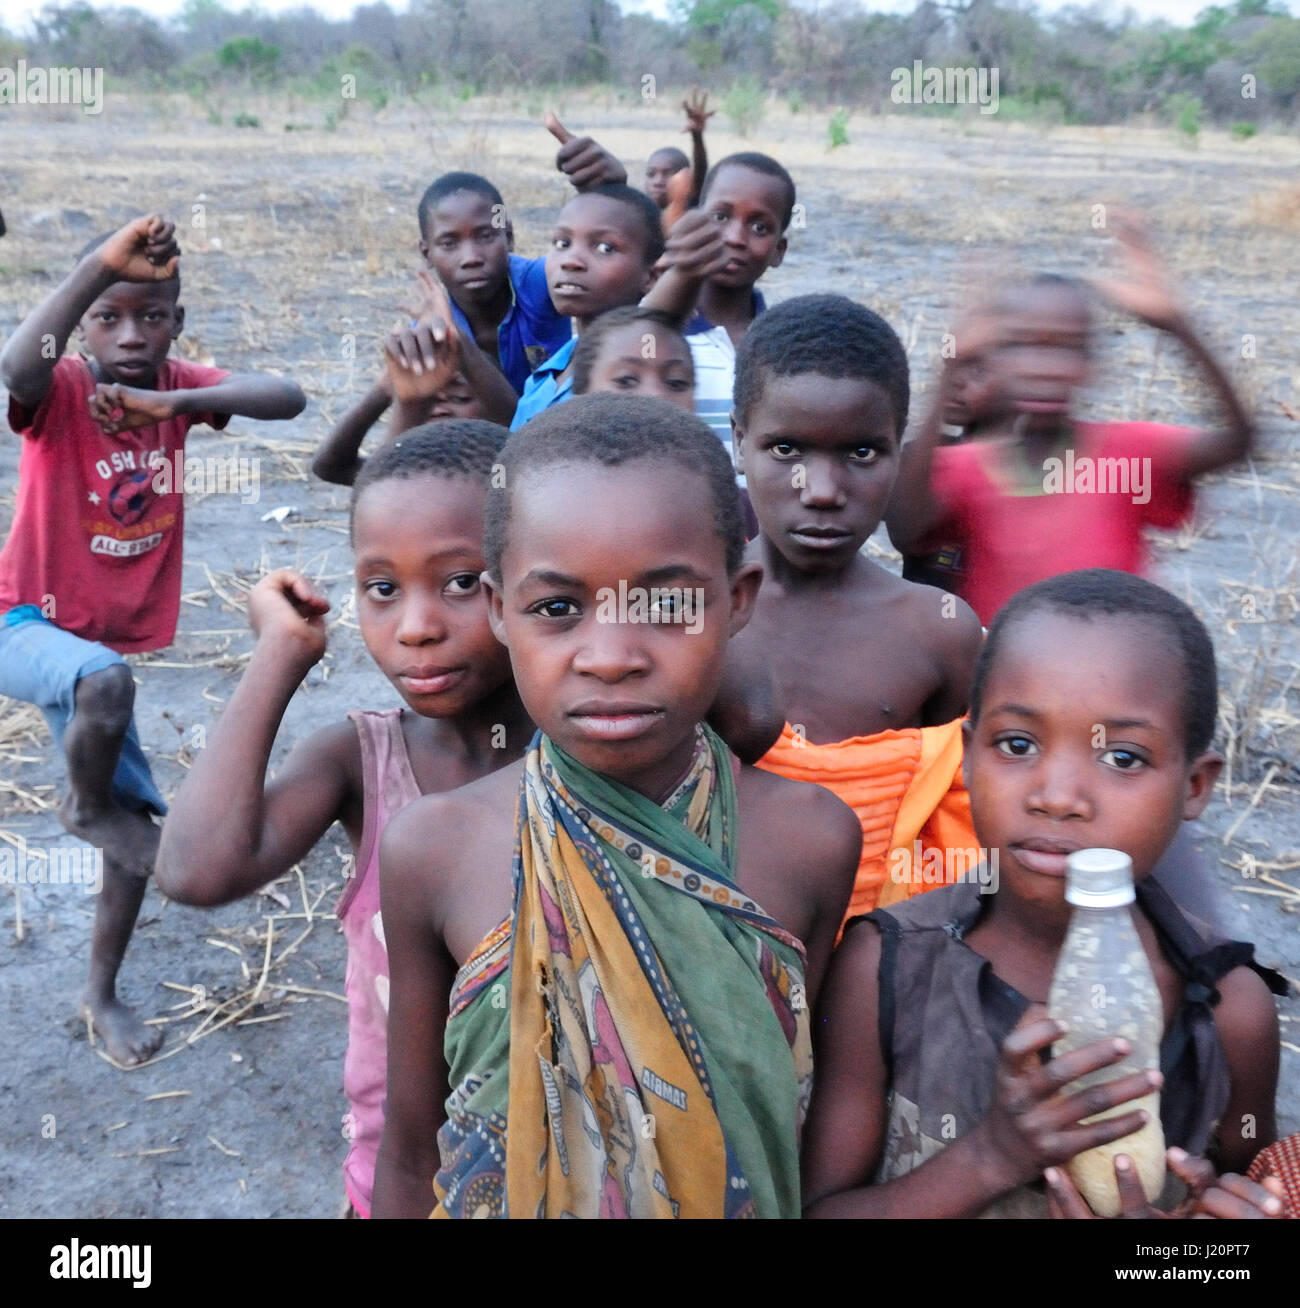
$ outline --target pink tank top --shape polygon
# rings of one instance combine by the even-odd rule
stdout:
[[[362,757],[364,796],[363,830],[352,876],[336,907],[348,944],[345,992],[348,1003],[349,1036],[344,1065],[344,1089],[351,1106],[342,1126],[350,1145],[344,1167],[345,1190],[353,1207],[362,1217],[370,1217],[376,1160],[383,1126],[386,1084],[386,1034],[389,970],[380,906],[378,855],[382,832],[392,816],[421,793],[413,772],[402,731],[400,708],[381,711],[352,711],[347,715],[357,726]]]

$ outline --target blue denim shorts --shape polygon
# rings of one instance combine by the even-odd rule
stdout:
[[[61,747],[65,729],[74,712],[77,681],[94,673],[125,662],[121,655],[103,645],[85,640],[50,623],[35,605],[21,605],[0,615],[0,695],[35,704],[41,709],[57,744]],[[123,807],[134,811],[167,813],[167,806],[155,784],[132,717],[113,779],[113,798]]]

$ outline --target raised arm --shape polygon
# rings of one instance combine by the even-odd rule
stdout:
[[[384,1128],[377,1159],[372,1209],[372,1216],[427,1218],[435,1205],[432,1183],[439,1166],[437,1134],[445,1118],[445,1103],[450,1091],[443,1041],[456,965],[445,947],[430,901],[429,864],[439,842],[431,838],[437,823],[429,816],[442,810],[443,796],[430,796],[412,802],[388,824],[380,845],[381,900],[390,968],[386,1102]]]
[[[301,413],[307,402],[301,389],[291,380],[257,373],[233,374],[212,386],[165,391],[159,391],[106,383],[99,383],[89,401],[90,416],[109,434],[155,425],[180,415],[215,415],[242,416],[257,419],[290,419]]]
[[[166,280],[175,275],[180,255],[172,224],[155,215],[134,219],[79,262],[69,276],[20,324],[0,355],[0,379],[11,394],[29,413],[38,408],[47,393],[53,371],[74,328],[97,298],[113,283],[120,280],[147,282]]]
[[[932,490],[934,456],[944,437],[944,413],[951,400],[957,377],[956,364],[962,360],[983,355],[996,346],[998,322],[990,313],[978,311],[967,316],[956,325],[951,335],[952,349],[947,351],[934,395],[920,428],[901,448],[899,458],[899,472],[893,488],[885,520],[889,537],[895,547],[905,554],[913,551],[944,519],[946,512]]]
[[[317,734],[294,750],[276,780],[266,785],[268,761],[285,708],[310,667],[323,655],[325,647],[324,613],[329,605],[302,576],[282,568],[262,579],[250,596],[249,611],[258,639],[243,677],[175,798],[163,828],[156,864],[158,889],[177,902],[206,906],[229,902],[247,894],[288,871],[338,818],[346,817],[354,788],[345,763],[345,748],[356,741],[350,722]]]
[[[691,209],[677,221],[668,237],[661,263],[666,269],[641,301],[642,305],[664,311],[680,324],[689,319],[704,281],[722,268],[730,257],[722,239],[722,228],[700,209]]]
[[[1253,421],[1224,370],[1192,326],[1144,227],[1129,213],[1112,214],[1111,229],[1120,243],[1125,265],[1123,278],[1095,280],[1094,285],[1109,302],[1151,326],[1169,333],[1183,346],[1210,389],[1222,413],[1222,426],[1199,432],[1184,449],[1179,471],[1188,478],[1240,460],[1250,454],[1253,438]]]
[[[358,453],[366,435],[393,403],[391,386],[385,372],[362,398],[347,411],[323,441],[313,459],[311,471],[320,479],[335,484],[352,486],[364,461]]]
[[[519,399],[509,381],[471,338],[457,330],[445,289],[427,268],[417,274],[418,304],[407,312],[416,318],[413,326],[396,325],[385,345],[386,379],[395,400],[389,423],[388,439],[426,421],[436,396],[460,370],[482,406],[484,419],[508,427]]]
[[[610,183],[627,184],[626,167],[614,156],[591,137],[576,137],[565,128],[553,111],[547,110],[544,121],[546,128],[560,144],[556,159],[556,167],[566,175],[577,191],[585,191],[595,186]]]
[[[707,110],[707,95],[695,88],[681,105],[687,117],[687,126],[682,130],[690,134],[692,141],[692,163],[689,205],[693,207],[698,204],[708,167],[707,154],[704,142],[704,134],[708,118],[714,116],[716,110]]]

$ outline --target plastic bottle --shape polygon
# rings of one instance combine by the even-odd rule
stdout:
[[[1053,1049],[1054,1057],[1104,1038],[1124,1038],[1131,1052],[1121,1061],[1080,1077],[1063,1090],[1067,1094],[1158,1066],[1164,1018],[1161,997],[1133,920],[1134,889],[1131,859],[1121,851],[1097,848],[1078,851],[1068,856],[1066,899],[1073,907],[1069,928],[1057,963],[1049,995],[1050,1014],[1070,1027]],[[1149,1202],[1153,1202],[1165,1185],[1165,1159],[1158,1090],[1085,1120],[1093,1121],[1144,1108],[1149,1119],[1136,1133],[1078,1155],[1067,1164],[1067,1170],[1082,1196],[1099,1216],[1114,1217],[1121,1209],[1112,1160],[1120,1153],[1130,1156]]]

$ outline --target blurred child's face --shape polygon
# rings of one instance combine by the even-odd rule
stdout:
[[[363,491],[355,509],[353,535],[358,622],[368,651],[406,703],[421,716],[440,718],[460,714],[499,688],[510,676],[508,655],[493,636],[480,574],[484,566],[482,541],[485,486],[468,477],[427,474],[380,480]]]
[[[994,380],[1004,393],[1008,407],[1024,419],[1030,429],[1055,428],[1068,418],[1073,394],[1089,375],[1091,320],[1089,309],[1079,292],[1070,286],[1046,284],[1023,288],[1018,294],[1015,306],[1002,314],[1002,343],[992,356]]]
[[[787,247],[787,241],[781,230],[787,192],[778,179],[739,165],[728,165],[716,174],[700,204],[723,228],[723,239],[729,255],[728,264],[709,281],[723,288],[741,288],[753,285],[768,268],[780,265]]]
[[[429,414],[429,421],[452,418],[483,418],[483,408],[477,395],[462,372],[458,371],[443,390],[436,395]]]
[[[152,388],[172,342],[181,334],[184,318],[184,308],[178,303],[179,281],[172,280],[154,283],[115,282],[108,287],[89,308],[79,324],[79,334],[96,363],[101,381],[135,387]]]
[[[950,398],[944,409],[943,423],[967,429],[975,428],[997,415],[1001,406],[1000,379],[987,354],[967,359],[959,359],[954,364],[955,374]]]
[[[807,374],[768,376],[742,427],[737,419],[735,432],[738,460],[763,537],[796,570],[829,573],[845,568],[882,519],[896,474],[898,445],[893,404],[884,388],[865,379]]]
[[[689,412],[694,412],[694,368],[690,348],[679,334],[666,331],[652,322],[629,323],[606,334],[591,372],[588,391],[652,396],[663,399]]]
[[[492,586],[492,615],[499,638],[509,646],[519,694],[538,727],[581,763],[657,799],[681,777],[692,756],[695,725],[705,717],[719,687],[728,638],[747,622],[760,574],[752,565],[728,577],[724,544],[713,528],[714,510],[705,480],[671,464],[641,461],[614,467],[578,463],[532,470],[514,486],[500,586]],[[678,603],[656,599],[655,589],[677,591]],[[688,589],[696,609],[691,613],[680,597]],[[627,598],[621,612],[616,602],[621,592]]]
[[[475,192],[458,191],[444,197],[429,213],[427,227],[420,244],[421,253],[443,282],[453,299],[481,303],[490,301],[502,293],[508,277],[509,234],[503,215],[496,213],[487,198]]]
[[[583,324],[609,309],[638,302],[650,285],[652,269],[647,261],[645,239],[629,206],[607,196],[581,193],[561,210],[546,261],[547,282],[553,304],[559,314],[577,319]]]
[[[668,185],[669,179],[682,169],[682,163],[673,156],[664,152],[656,152],[649,157],[645,172],[645,191],[661,209],[665,208],[669,198]]]
[[[984,687],[979,721],[966,726],[964,766],[975,828],[982,846],[998,851],[1001,888],[1016,899],[1063,913],[1067,854],[1085,847],[1120,849],[1132,858],[1135,878],[1146,876],[1172,840],[1181,821],[1197,816],[1208,802],[1221,760],[1211,753],[1187,760],[1181,692],[1187,672],[1172,639],[1160,627],[1128,615],[1080,617],[1036,609],[1007,629]]]

